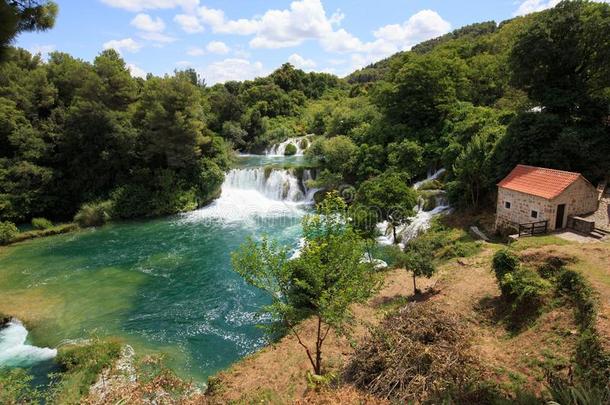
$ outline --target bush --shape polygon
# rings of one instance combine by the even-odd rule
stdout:
[[[515,271],[506,273],[500,283],[503,296],[508,299],[512,306],[512,315],[515,320],[523,321],[525,317],[537,315],[545,302],[545,300],[549,293],[551,285],[548,281],[543,279],[535,272],[525,269],[519,269]]]
[[[111,201],[103,201],[101,202],[95,202],[83,204],[75,216],[74,221],[78,223],[82,227],[87,228],[85,227],[101,226],[111,219],[112,205]]]
[[[305,138],[301,139],[299,146],[303,150],[307,149],[309,145],[309,141]]]
[[[585,329],[594,326],[596,315],[596,304],[593,295],[593,291],[583,275],[573,270],[564,270],[559,276],[557,280],[557,287],[559,292],[568,296],[576,307],[576,319],[582,329]]]
[[[24,370],[22,369],[10,369],[0,368],[0,404],[38,404],[42,403],[42,394],[35,388],[33,388],[32,383],[33,377]]]
[[[287,156],[292,156],[296,154],[297,152],[297,148],[296,146],[292,144],[288,144],[285,149],[284,155]]]
[[[503,279],[506,274],[511,273],[515,271],[519,268],[519,259],[514,253],[507,249],[505,249],[497,252],[493,257],[492,263],[492,267],[496,277],[497,281],[501,284]]]
[[[18,235],[19,231],[14,223],[7,221],[3,221],[5,222],[0,222],[0,245],[8,244]]]
[[[49,229],[53,227],[53,226],[52,222],[44,218],[33,218],[31,222],[32,225],[34,229],[41,230]]]

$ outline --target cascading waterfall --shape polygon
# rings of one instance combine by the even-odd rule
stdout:
[[[311,179],[311,174],[309,170],[304,170],[302,182],[292,173],[288,170],[284,169],[267,169],[260,167],[261,168],[237,169],[231,170],[226,176],[223,186],[223,191],[227,189],[255,190],[273,200],[292,202],[303,202],[306,198],[308,191],[306,180]]]
[[[310,139],[310,135],[301,137],[290,138],[283,142],[278,144],[273,145],[264,152],[268,156],[285,156],[286,147],[291,144],[296,147],[296,152],[293,156],[303,156],[305,151],[308,147],[311,141]]]
[[[418,205],[415,209],[416,214],[408,220],[407,224],[397,228],[396,235],[402,242],[398,244],[402,248],[410,241],[426,231],[430,228],[432,219],[440,214],[447,213],[451,208],[448,203],[444,190],[429,190],[435,193],[434,197],[436,201],[435,208],[425,211],[423,201],[421,198]],[[390,230],[388,222],[383,222],[377,225],[378,230],[382,235],[377,239],[379,243],[389,245],[394,243],[393,234]],[[427,182],[438,179],[445,171],[445,169],[442,169],[428,174],[427,178],[414,184],[413,188],[417,190]]]
[[[58,354],[56,349],[38,347],[26,344],[28,331],[20,321],[13,319],[5,327],[0,330],[0,367],[28,367],[40,362],[52,359]]]
[[[209,206],[185,215],[187,219],[198,220],[202,218],[211,218],[229,222],[245,221],[253,217],[298,217],[303,215],[303,208],[313,203],[313,195],[318,190],[308,188],[307,181],[313,178],[312,171],[305,169],[300,179],[292,170],[260,167],[233,169],[227,173],[221,190],[221,196]]]

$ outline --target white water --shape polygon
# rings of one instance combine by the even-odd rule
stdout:
[[[42,348],[26,344],[28,333],[27,329],[17,320],[13,320],[8,323],[6,327],[0,330],[0,367],[6,366],[11,367],[28,367],[40,362],[54,358],[57,354],[57,350],[49,348]]]
[[[297,151],[294,156],[303,156],[306,149],[301,147],[301,141],[306,139],[308,147],[311,142],[310,136],[305,136],[303,137],[290,138],[283,142],[282,143],[273,145],[264,152],[268,156],[284,156],[286,148],[289,144],[295,145]]]
[[[417,190],[424,184],[429,181],[435,180],[439,178],[443,173],[445,173],[446,169],[442,168],[434,172],[430,171],[426,179],[419,181],[413,184],[413,189]]]
[[[240,222],[257,217],[271,218],[278,217],[299,217],[303,215],[305,208],[313,203],[313,195],[316,190],[307,188],[307,180],[312,179],[312,173],[308,170],[304,171],[302,180],[298,179],[291,171],[284,169],[274,169],[266,173],[263,167],[251,168],[234,169],[227,173],[221,189],[221,196],[210,205],[196,211],[184,215],[187,220],[198,220],[207,218],[229,222]]]
[[[422,200],[416,208],[416,213],[414,217],[409,218],[406,224],[397,228],[396,232],[397,238],[401,242],[397,245],[403,249],[408,242],[429,229],[433,218],[439,215],[444,214],[449,212],[451,208],[448,203],[443,190],[439,190],[436,199],[436,207],[429,211],[424,211]],[[376,225],[381,236],[376,239],[381,244],[390,245],[395,243],[392,230],[385,221]],[[429,181],[434,180],[441,176],[445,172],[445,168],[429,174],[427,178],[414,184],[413,188],[417,190],[425,183]]]

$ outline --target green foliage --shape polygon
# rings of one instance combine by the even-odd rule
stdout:
[[[358,189],[356,196],[356,203],[362,207],[375,212],[379,213],[379,218],[390,223],[393,226],[395,243],[398,243],[397,236],[395,230],[396,227],[405,223],[413,214],[413,209],[417,203],[417,192],[407,185],[405,176],[398,173],[387,172],[379,176],[363,182]]]
[[[534,316],[540,312],[548,297],[551,287],[550,282],[541,278],[536,272],[526,269],[518,269],[518,270],[504,274],[500,283],[501,288],[503,295],[511,304],[511,315],[515,321],[521,322],[529,317]]]
[[[4,55],[7,51],[8,46],[20,32],[37,31],[43,31],[53,27],[58,10],[58,6],[55,2],[46,0],[36,0],[27,2],[17,1],[4,1],[0,2],[0,21],[2,22],[0,30],[0,63],[4,59]]]
[[[119,358],[121,351],[121,344],[113,340],[103,340],[95,339],[90,342],[82,345],[68,346],[60,349],[56,358],[56,361],[60,368],[60,372],[56,374],[56,380],[53,384],[49,394],[50,402],[54,403],[69,404],[78,404],[85,395],[86,397],[90,387],[97,379],[102,370],[110,366]]]
[[[13,240],[17,235],[19,231],[15,224],[11,222],[7,221],[2,221],[4,222],[0,222],[0,245],[7,244]]]
[[[84,203],[75,216],[74,221],[84,228],[104,225],[107,221],[111,219],[113,207],[111,201],[104,201],[100,202]]]
[[[597,306],[593,294],[593,290],[583,275],[577,271],[564,269],[557,278],[557,288],[559,292],[569,297],[577,309],[576,316],[577,321],[582,329],[594,327],[597,313]]]
[[[261,242],[249,241],[232,255],[233,267],[250,284],[268,293],[273,302],[262,310],[271,316],[273,323],[267,327],[271,334],[290,332],[296,336],[300,344],[305,348],[315,374],[322,375],[322,347],[330,329],[338,333],[348,333],[353,317],[350,308],[352,304],[365,302],[377,288],[378,284],[371,265],[361,261],[365,251],[363,242],[352,229],[345,217],[346,204],[333,192],[317,208],[317,213],[306,216],[303,220],[304,243],[299,256],[289,261],[289,250],[265,238]],[[302,341],[297,326],[299,322],[310,317],[316,319],[318,333],[314,348]]]
[[[411,272],[413,277],[413,288],[416,295],[420,292],[417,288],[416,283],[416,277],[422,277],[431,278],[437,270],[436,266],[433,259],[434,255],[434,247],[428,238],[417,238],[410,241],[405,248],[405,250],[399,257],[396,264],[400,267],[402,267]]]
[[[492,260],[492,268],[499,284],[502,281],[505,275],[516,271],[520,268],[520,264],[519,259],[514,252],[508,249],[503,249],[495,253]]]
[[[41,392],[31,386],[31,381],[34,378],[22,369],[16,369],[0,368],[0,403],[7,405],[18,405],[39,404],[43,397]]]
[[[32,225],[34,229],[41,230],[52,228],[53,226],[52,222],[44,218],[33,218],[31,222]]]
[[[285,156],[292,156],[296,154],[297,152],[297,148],[296,146],[292,144],[288,144],[285,149],[285,153],[284,151]]]

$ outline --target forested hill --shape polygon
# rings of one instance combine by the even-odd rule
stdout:
[[[318,186],[330,189],[347,184],[357,187],[392,183],[398,176],[406,182],[424,174],[431,166],[447,168],[447,187],[454,204],[477,206],[493,201],[494,184],[518,162],[581,172],[593,182],[610,173],[610,4],[566,0],[553,9],[497,24],[490,22],[474,24],[422,44],[341,79],[324,73],[306,73],[286,64],[267,77],[245,82],[231,82],[209,86],[192,69],[161,78],[149,76],[146,80],[132,78],[121,57],[114,51],[103,51],[91,64],[55,51],[46,62],[20,49],[10,49],[0,63],[0,219],[21,222],[36,216],[71,218],[83,204],[118,218],[159,215],[191,209],[206,203],[218,194],[224,171],[231,165],[231,149],[259,153],[272,142],[310,133],[319,135],[307,152],[319,165]]]

